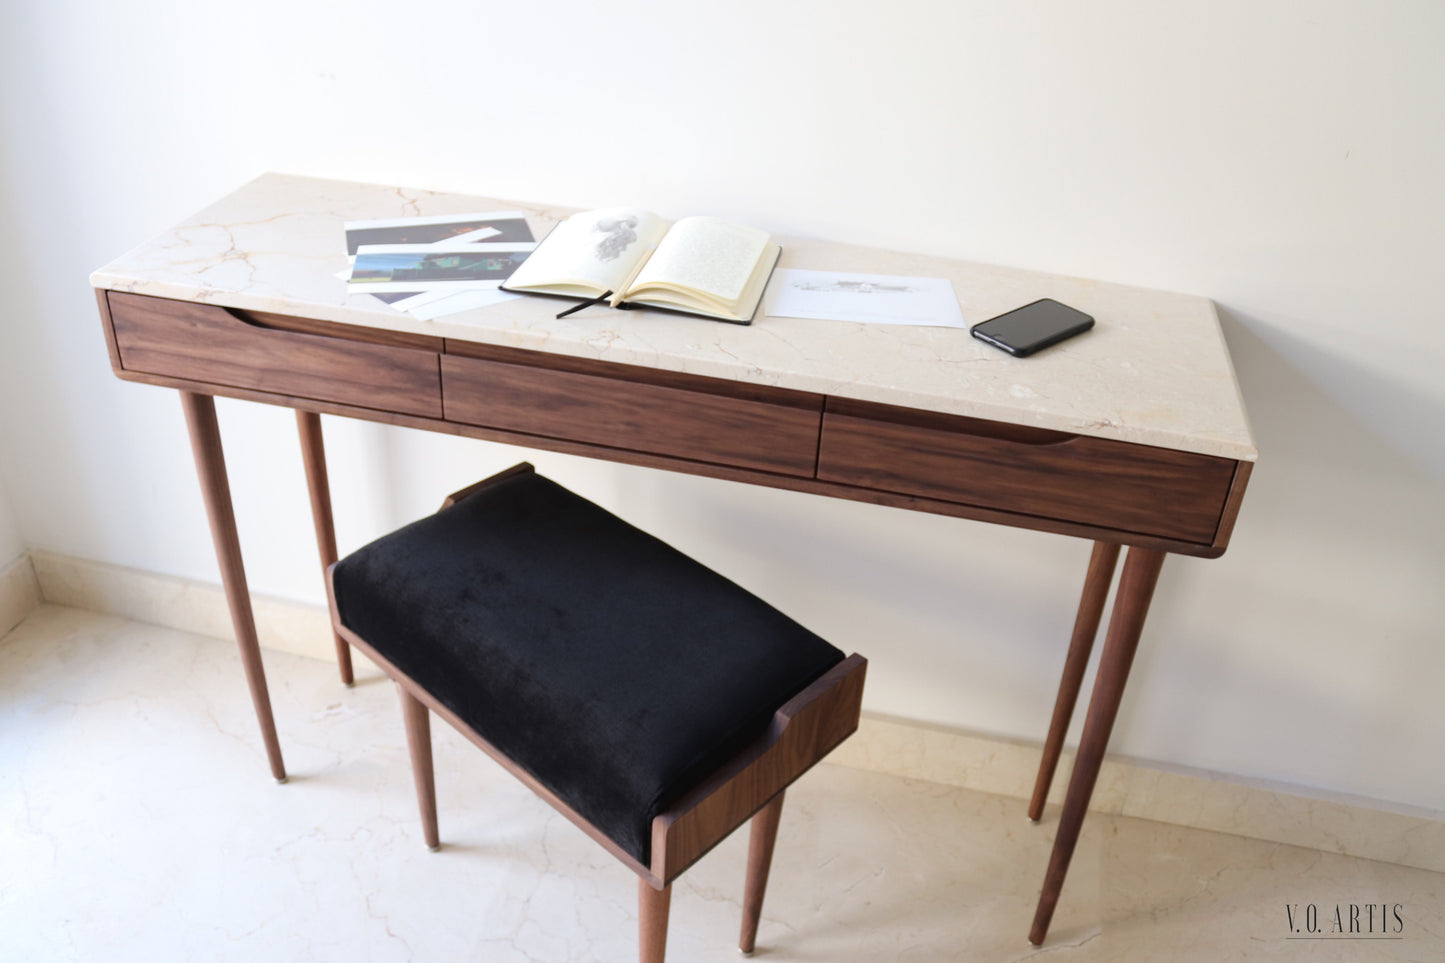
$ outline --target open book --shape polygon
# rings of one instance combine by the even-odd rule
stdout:
[[[766,232],[710,217],[688,217],[669,225],[655,214],[633,208],[615,208],[577,213],[556,226],[502,286],[502,290],[590,299],[608,299],[618,307],[646,306],[673,310],[744,324],[750,323],[780,252]]]

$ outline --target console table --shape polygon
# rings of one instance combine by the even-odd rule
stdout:
[[[1226,549],[1256,452],[1214,306],[1205,298],[786,237],[780,267],[948,277],[970,322],[982,320],[1041,297],[1053,297],[1095,316],[1095,330],[1028,359],[1011,358],[956,329],[867,325],[765,316],[745,327],[649,311],[590,308],[559,321],[554,299],[523,299],[422,322],[365,295],[347,295],[344,220],[522,209],[538,239],[572,211],[491,199],[267,174],[92,274],[114,371],[122,379],[179,390],[234,626],[273,776],[285,780],[246,584],[213,399],[218,394],[296,410],[322,565],[336,557],[319,414],[324,413],[1085,538],[1095,542],[1029,814],[1040,819],[1122,547],[1128,547],[1097,676],[1030,939],[1043,942],[1084,818],[1165,554],[1217,557]],[[351,679],[350,650],[337,639],[342,678]]]

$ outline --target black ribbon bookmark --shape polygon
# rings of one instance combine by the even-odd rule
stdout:
[[[603,302],[607,300],[612,296],[613,292],[609,290],[597,297],[580,302],[556,315],[557,320],[566,317],[583,309]]]

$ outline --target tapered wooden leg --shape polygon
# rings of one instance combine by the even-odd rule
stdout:
[[[1095,542],[1052,716],[1028,813],[1029,819],[1036,822],[1041,818],[1090,656],[1121,547],[1114,543]]]
[[[1126,557],[1118,587],[1113,612],[1054,845],[1029,938],[1032,943],[1039,946],[1046,936],[1098,775],[1165,555],[1162,551],[1131,547]]]
[[[638,879],[639,906],[639,963],[664,963],[670,907],[671,888],[654,889],[645,879]]]
[[[298,409],[295,413],[306,475],[320,560],[323,571],[338,559],[320,416],[316,413]],[[354,679],[350,647],[338,633],[333,634],[341,680],[348,686],[353,685]]]
[[[218,563],[244,670],[257,716],[271,771],[277,782],[286,782],[286,776],[268,693],[242,559],[214,402],[210,395],[181,391],[180,396],[189,432],[196,468],[204,499]]]
[[[780,793],[752,818],[739,948],[742,953],[750,954],[755,950],[756,937],[784,800],[784,792]]]
[[[399,695],[425,841],[429,849],[436,851],[440,848],[437,819],[436,800],[430,728],[429,709],[398,682],[396,687]]]

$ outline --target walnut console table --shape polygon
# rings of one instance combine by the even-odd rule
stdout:
[[[486,199],[267,174],[92,275],[114,371],[120,378],[179,390],[234,625],[274,777],[284,779],[233,515],[213,396],[228,396],[296,409],[323,565],[336,555],[319,415],[324,413],[1091,539],[1094,547],[1029,815],[1040,818],[1122,546],[1128,548],[1083,732],[1030,938],[1043,942],[1086,812],[1165,554],[1217,557],[1225,552],[1256,453],[1213,303],[1204,298],[783,237],[781,266],[951,278],[967,319],[981,320],[1041,297],[1053,297],[1096,316],[1094,331],[1028,359],[1013,359],[954,329],[849,324],[764,316],[744,327],[654,312],[592,308],[556,321],[557,301],[525,298],[423,323],[345,287],[344,220],[521,209],[539,238],[568,211]],[[343,679],[350,681],[350,652],[337,641]]]

